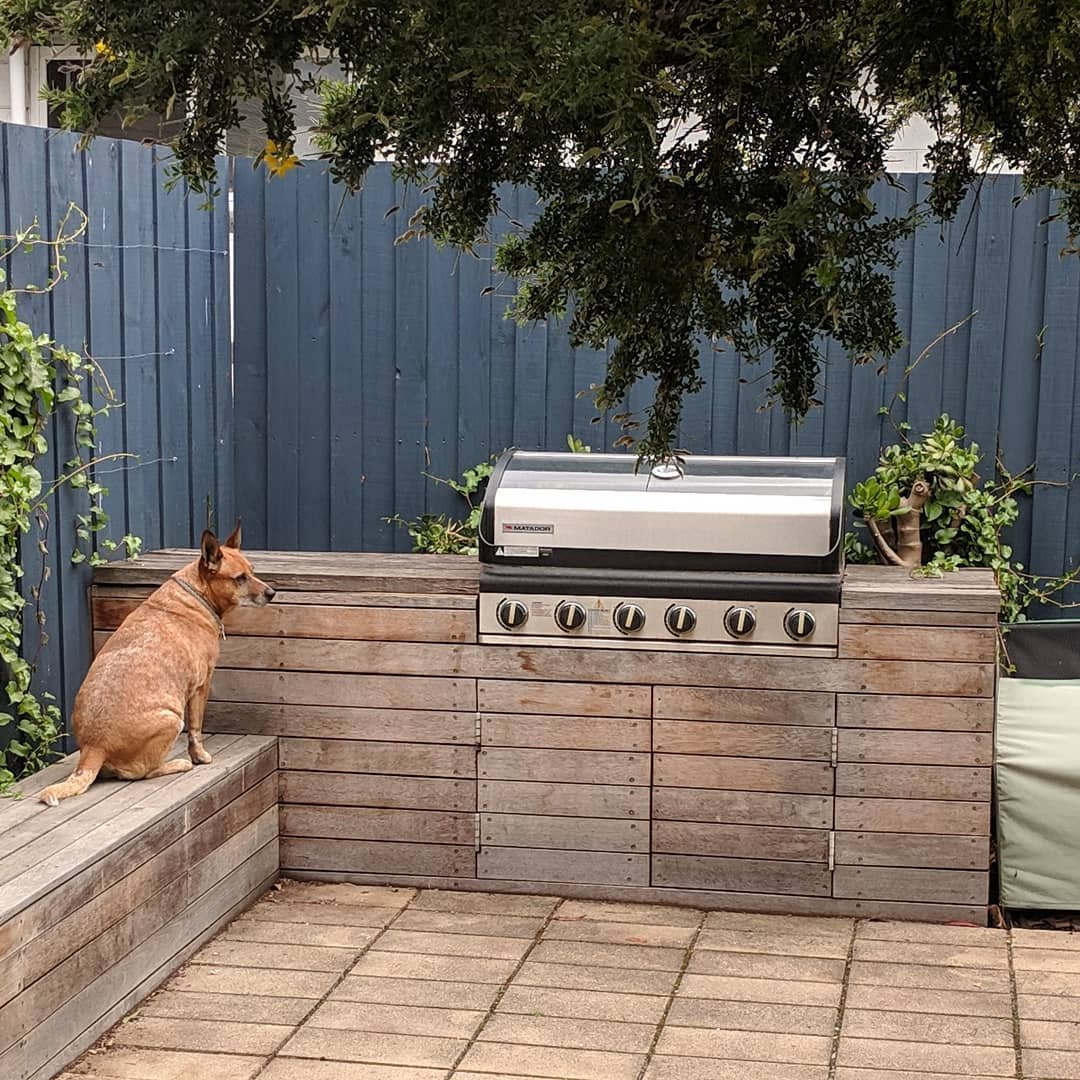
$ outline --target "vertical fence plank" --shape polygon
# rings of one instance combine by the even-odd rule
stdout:
[[[312,162],[310,167],[296,170],[298,233],[305,236],[306,256],[302,272],[297,275],[297,317],[298,321],[296,375],[297,441],[293,448],[298,460],[297,543],[304,550],[327,550],[330,545],[330,505],[334,495],[330,487],[330,267],[331,227],[329,178],[324,169]]]
[[[492,285],[489,245],[482,245],[472,254],[464,253],[457,264],[457,313],[458,339],[456,343],[456,363],[459,374],[459,396],[457,405],[458,459],[463,469],[486,460],[497,450],[490,442],[490,398],[488,392],[491,369],[491,346],[490,323],[492,300],[482,293]]]
[[[363,281],[363,200],[335,185],[330,187],[330,205],[332,228],[330,243],[329,294],[330,463],[330,550],[352,550],[362,544],[365,500],[362,480],[365,464],[365,433],[363,415],[363,305],[357,299],[357,284]]]
[[[395,203],[395,187],[390,169],[377,167],[369,174],[363,196],[363,286],[361,295],[363,338],[361,377],[363,393],[364,469],[362,481],[364,489],[363,549],[380,551],[393,550],[397,529],[382,520],[395,512],[395,433],[394,429],[395,371],[395,219],[386,214]]]
[[[268,521],[267,418],[268,316],[266,255],[268,235],[264,176],[252,169],[246,160],[237,162],[233,176],[234,219],[233,256],[235,443],[233,454],[237,513],[243,516],[245,543],[255,550],[269,545]],[[183,214],[183,204],[175,199],[168,212]]]
[[[215,504],[218,508],[218,528],[229,530],[238,515],[234,485],[234,465],[235,421],[233,401],[232,302],[230,275],[232,260],[229,198],[223,193],[215,199],[212,214],[212,255],[208,256],[211,275],[212,367],[214,394],[214,438],[213,447]],[[231,181],[231,173],[234,163],[221,156],[217,161],[218,176],[222,179],[223,190]]]

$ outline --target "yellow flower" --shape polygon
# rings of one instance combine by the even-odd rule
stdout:
[[[117,58],[116,54],[104,40],[99,40],[94,46],[96,54],[102,57],[109,62],[114,62]]]
[[[291,143],[279,146],[274,140],[268,139],[263,154],[264,163],[273,176],[282,176],[300,164],[298,157],[293,152],[293,147]]]

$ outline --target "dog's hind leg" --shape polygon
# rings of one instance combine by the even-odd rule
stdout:
[[[144,778],[149,779],[190,771],[193,767],[192,762],[184,758],[176,758],[166,762],[158,768],[146,774]]]
[[[97,748],[89,747],[81,750],[77,767],[68,779],[57,784],[44,788],[38,795],[39,800],[50,806],[59,805],[59,800],[84,793],[95,780],[105,761],[105,752]]]
[[[186,715],[188,731],[188,750],[192,762],[198,764],[208,764],[212,763],[212,757],[203,745],[202,730],[206,705],[210,689],[209,679],[204,685],[196,689],[187,703]]]

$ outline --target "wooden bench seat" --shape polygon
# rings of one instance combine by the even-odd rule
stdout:
[[[276,879],[278,871],[277,739],[264,736],[216,735],[206,741],[215,761],[183,774],[136,782],[99,780],[85,794],[48,809],[34,794],[72,771],[74,756],[59,762],[18,786],[24,798],[0,800],[0,1076],[7,1080],[46,1080],[60,1071],[179,966],[224,923],[250,903]]]

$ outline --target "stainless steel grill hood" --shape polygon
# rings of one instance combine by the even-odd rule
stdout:
[[[844,461],[833,458],[686,457],[679,467],[638,468],[631,455],[509,452],[498,461],[487,490],[480,521],[481,601],[480,632],[485,641],[536,635],[546,641],[684,643],[805,648],[835,647],[842,556]],[[811,632],[797,635],[784,628],[786,613],[802,610]],[[744,615],[738,627],[725,617],[738,602]],[[632,620],[615,618],[619,604],[637,609]],[[559,618],[555,608],[575,603],[574,618]],[[682,613],[682,626],[669,613],[677,607]]]

